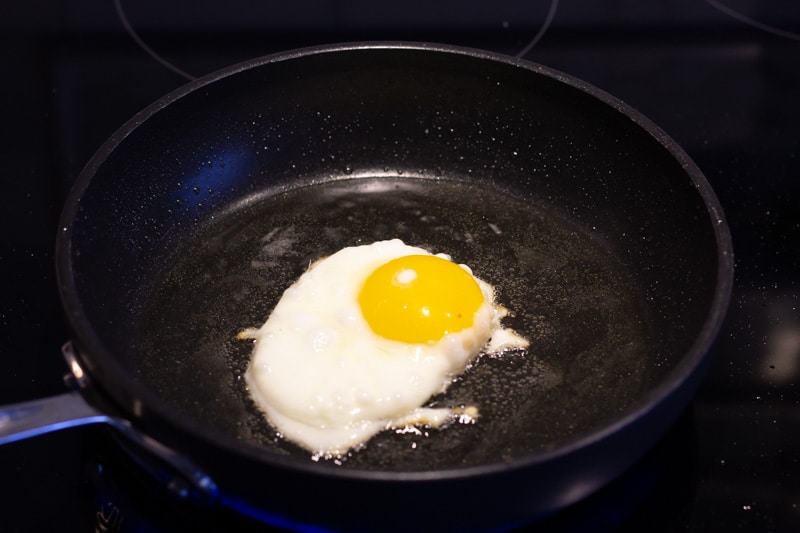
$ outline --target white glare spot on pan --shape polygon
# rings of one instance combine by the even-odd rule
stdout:
[[[254,258],[251,261],[251,267],[258,269],[268,269],[280,266],[287,256],[298,255],[295,253],[295,245],[298,239],[297,230],[292,226],[276,227],[261,239],[261,246]]]
[[[769,381],[784,385],[800,379],[800,323],[793,319],[793,303],[782,303],[774,306],[771,314],[782,318],[773,327],[770,335],[766,353],[761,364],[761,374]]]

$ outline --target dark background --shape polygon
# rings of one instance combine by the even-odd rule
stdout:
[[[590,82],[640,110],[679,142],[705,173],[720,198],[732,230],[736,255],[736,282],[731,306],[706,381],[684,416],[648,460],[656,462],[622,479],[644,495],[633,498],[610,491],[536,529],[648,531],[800,531],[800,288],[800,27],[800,4],[793,0],[724,0],[723,4],[759,21],[794,34],[780,36],[743,23],[698,0],[561,0],[553,25],[527,58]],[[0,133],[0,401],[0,405],[63,393],[60,345],[70,337],[61,314],[54,276],[53,245],[63,198],[83,165],[106,138],[135,112],[186,81],[147,56],[124,30],[111,0],[0,2]],[[301,0],[287,2],[130,0],[123,3],[129,21],[150,46],[185,71],[199,76],[236,62],[275,51],[323,43],[364,40],[418,40],[463,45],[515,55],[539,29],[550,5],[549,1],[469,0],[384,2]],[[81,459],[90,430],[77,429],[0,447],[0,531],[88,531],[95,511],[85,504],[86,483]],[[574,516],[589,516],[593,508],[620,509],[582,527]]]

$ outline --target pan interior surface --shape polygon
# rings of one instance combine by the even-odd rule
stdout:
[[[475,424],[384,431],[360,449],[328,461],[349,468],[409,471],[465,467],[512,460],[551,449],[619,415],[639,397],[654,356],[642,299],[630,274],[604,243],[554,209],[518,199],[489,185],[475,181],[384,175],[327,181],[270,195],[214,220],[177,253],[145,305],[134,354],[139,378],[173,406],[219,431],[277,454],[311,458],[311,453],[279,438],[249,397],[243,378],[253,343],[234,339],[238,330],[261,325],[286,289],[312,262],[346,247],[395,238],[437,253],[447,253],[497,288],[499,301],[515,314],[503,321],[532,341],[529,349],[480,359],[444,393],[432,398],[427,406],[478,405],[481,414]]]

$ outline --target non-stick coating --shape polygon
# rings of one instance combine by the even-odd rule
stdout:
[[[473,183],[390,176],[336,180],[272,196],[242,210],[222,216],[181,250],[147,302],[131,356],[138,376],[167,401],[210,426],[278,453],[308,458],[312,454],[277,438],[249,397],[243,378],[253,343],[235,340],[235,333],[247,326],[260,326],[287,287],[314,261],[342,248],[392,238],[449,254],[498,288],[498,300],[515,314],[504,323],[525,334],[532,343],[528,350],[480,360],[443,395],[435,397],[432,405],[476,405],[480,411],[480,422],[466,427],[455,425],[444,430],[388,431],[372,440],[365,449],[331,460],[348,468],[399,470],[464,467],[520,458],[586,432],[630,407],[639,397],[654,358],[644,312],[645,304],[630,275],[600,241],[559,213]],[[197,400],[199,391],[214,402]],[[302,386],[304,378],[298,374],[296,386]]]
[[[434,504],[414,501],[436,523],[474,528],[502,526],[539,515],[584,495],[612,477],[646,449],[688,401],[727,303],[732,264],[729,236],[716,199],[697,168],[662,132],[619,102],[579,82],[537,66],[472,51],[430,47],[380,45],[313,50],[255,61],[189,85],[155,104],[122,128],[89,163],[67,206],[59,246],[59,274],[67,312],[90,374],[120,409],[148,431],[199,460],[231,494],[255,507],[303,521],[351,526],[380,523],[382,490],[409,490],[402,497],[426,496],[456,482],[462,503],[492,503],[479,520],[437,516]],[[534,342],[524,361],[486,362],[487,380],[529,379],[534,395],[501,406],[523,438],[487,444],[491,453],[470,455],[478,446],[441,441],[457,450],[442,463],[405,454],[398,464],[366,449],[338,465],[312,463],[302,451],[270,440],[264,427],[252,426],[253,409],[235,386],[247,350],[232,343],[235,328],[259,325],[282,290],[309,259],[370,237],[399,237],[449,253],[501,288],[501,301],[519,313],[514,324]],[[367,219],[353,226],[334,221],[345,232],[306,248],[318,209],[336,187],[365,192],[367,206],[353,207],[353,214]],[[347,500],[334,494],[345,487],[375,504],[375,517],[344,517],[336,506]],[[295,218],[293,233],[281,234],[292,214],[272,207],[301,198],[310,202],[305,221]],[[398,198],[417,205],[398,228],[402,210],[384,190],[400,178]],[[298,503],[308,491],[332,493],[312,511]],[[488,416],[476,425],[443,430],[468,439],[472,430],[497,424]],[[279,492],[255,493],[260,475],[281,482]],[[240,274],[277,262],[281,267],[266,276]],[[443,220],[439,234],[421,215]],[[274,238],[285,238],[280,253],[268,246]],[[228,315],[233,302],[241,303],[242,316]],[[535,426],[540,408],[544,425]]]

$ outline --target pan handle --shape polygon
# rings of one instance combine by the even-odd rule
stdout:
[[[25,439],[67,428],[99,423],[111,423],[111,417],[97,410],[89,405],[78,392],[69,392],[56,396],[0,407],[0,445]]]
[[[216,500],[219,492],[217,486],[209,476],[188,458],[137,430],[127,420],[106,414],[91,406],[77,390],[56,396],[0,407],[0,445],[17,441],[64,429],[92,424],[105,424],[111,427],[127,442],[150,453],[159,463],[143,460],[134,453],[133,458],[166,486],[173,493],[182,499],[191,499],[195,503],[207,505]],[[76,372],[78,364],[76,359],[70,358],[72,347],[65,344],[64,352],[72,371],[82,386],[87,386],[83,372]]]

